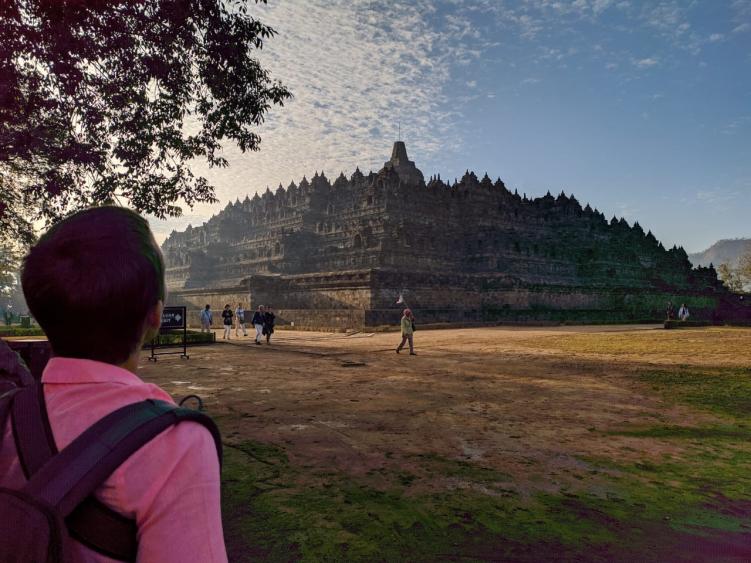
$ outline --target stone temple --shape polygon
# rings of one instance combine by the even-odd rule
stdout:
[[[651,233],[616,217],[609,221],[601,213],[563,193],[531,199],[509,190],[502,181],[468,172],[451,185],[436,177],[426,178],[408,157],[404,142],[398,141],[382,170],[365,175],[358,169],[348,178],[341,174],[332,181],[322,173],[230,205],[203,225],[172,233],[163,245],[171,304],[186,304],[194,313],[207,302],[215,309],[242,301],[247,306],[272,305],[281,320],[305,328],[362,328],[397,323],[401,306],[396,303],[401,294],[422,324],[492,322],[614,322],[663,319],[667,300],[689,303],[694,317],[711,314],[723,292],[712,267],[693,269],[683,248],[666,249]]]

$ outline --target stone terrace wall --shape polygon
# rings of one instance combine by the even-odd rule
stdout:
[[[277,308],[292,309],[355,309],[366,310],[372,308],[372,275],[370,270],[358,270],[354,271],[330,272],[289,276],[252,276],[243,281],[243,285],[250,287],[251,306],[271,304]]]
[[[281,309],[275,311],[278,326],[293,328],[297,330],[345,330],[349,329],[358,330],[366,326],[365,318],[367,311],[355,309]]]
[[[641,288],[581,287],[524,284],[507,275],[436,274],[408,273],[378,270],[353,271],[283,276],[253,276],[237,286],[216,290],[184,290],[171,293],[167,304],[188,306],[190,325],[199,326],[199,312],[207,302],[218,315],[226,302],[234,309],[239,301],[250,311],[261,304],[274,307],[281,324],[295,322],[295,327],[311,329],[353,329],[397,324],[404,305],[395,303],[401,294],[422,324],[515,322],[530,323],[570,322],[575,323],[614,323],[663,320],[667,302],[687,303],[694,319],[715,320],[719,303],[717,294],[677,289],[645,290]]]

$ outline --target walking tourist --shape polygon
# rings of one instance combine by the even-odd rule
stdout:
[[[201,332],[211,332],[211,327],[213,320],[213,316],[209,304],[206,304],[204,310],[201,311]]]
[[[688,319],[690,315],[689,310],[685,303],[684,302],[679,309],[678,314],[678,318],[682,321],[684,321]]]
[[[224,328],[224,332],[223,339],[231,339],[231,332],[233,321],[233,313],[229,304],[226,304],[224,309],[222,313]]]
[[[205,415],[170,417],[169,410],[177,407],[169,394],[153,383],[145,383],[138,376],[142,345],[159,333],[165,296],[164,261],[146,220],[126,207],[102,206],[72,214],[42,236],[25,259],[21,279],[28,307],[46,335],[53,353],[42,374],[40,385],[29,382],[4,398],[9,409],[0,426],[0,486],[18,494],[5,493],[0,500],[3,535],[0,544],[5,561],[9,551],[18,556],[9,560],[46,561],[49,555],[65,552],[65,560],[94,562],[131,561],[225,563],[227,558],[223,537],[220,504],[220,465],[213,436],[217,429]],[[106,454],[76,455],[79,445],[87,452],[99,443],[86,431],[95,426],[108,447]],[[53,491],[66,501],[40,501],[39,490]],[[81,330],[79,318],[97,319],[95,330]],[[32,474],[37,485],[22,490]],[[75,508],[76,518],[62,518]],[[156,418],[167,425],[157,430]]]
[[[242,330],[243,336],[247,336],[247,332],[245,324],[245,311],[240,302],[235,310],[236,322],[236,336],[239,336],[239,331]]]
[[[667,307],[666,312],[666,316],[667,320],[672,320],[675,316],[675,310],[672,301],[669,301]]]
[[[263,334],[263,328],[265,317],[264,305],[260,305],[254,313],[251,323],[254,325],[256,331],[255,342],[257,345],[261,345],[261,341]]]
[[[266,337],[267,344],[270,344],[270,338],[274,331],[275,319],[275,315],[272,311],[271,306],[264,312],[263,329],[263,333]]]
[[[414,322],[414,317],[410,309],[404,309],[401,321],[401,331],[402,339],[400,344],[396,349],[396,353],[400,353],[406,343],[409,342],[410,355],[416,355],[413,344]]]

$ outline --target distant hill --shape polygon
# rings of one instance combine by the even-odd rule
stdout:
[[[716,267],[723,263],[735,264],[744,253],[751,251],[751,238],[744,238],[740,239],[728,239],[718,241],[705,251],[687,255],[694,266],[707,266],[711,263]]]

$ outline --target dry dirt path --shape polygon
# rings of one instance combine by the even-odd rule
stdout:
[[[415,336],[417,357],[393,352],[399,336],[394,333],[337,334],[278,331],[271,346],[256,346],[250,337],[191,349],[191,360],[165,357],[155,364],[142,361],[142,378],[159,384],[177,397],[197,392],[220,422],[227,445],[250,441],[282,447],[291,465],[304,469],[308,485],[321,484],[332,471],[383,489],[393,486],[394,475],[408,475],[408,495],[428,495],[449,491],[497,497],[508,496],[523,501],[541,495],[608,495],[609,480],[619,473],[587,460],[610,459],[622,464],[658,462],[683,456],[685,444],[631,433],[629,429],[715,424],[716,414],[666,400],[637,376],[646,370],[722,368],[747,370],[751,365],[751,330],[718,328],[664,331],[653,326],[617,327],[499,328],[418,331]],[[492,479],[441,468],[450,461],[493,472]]]

